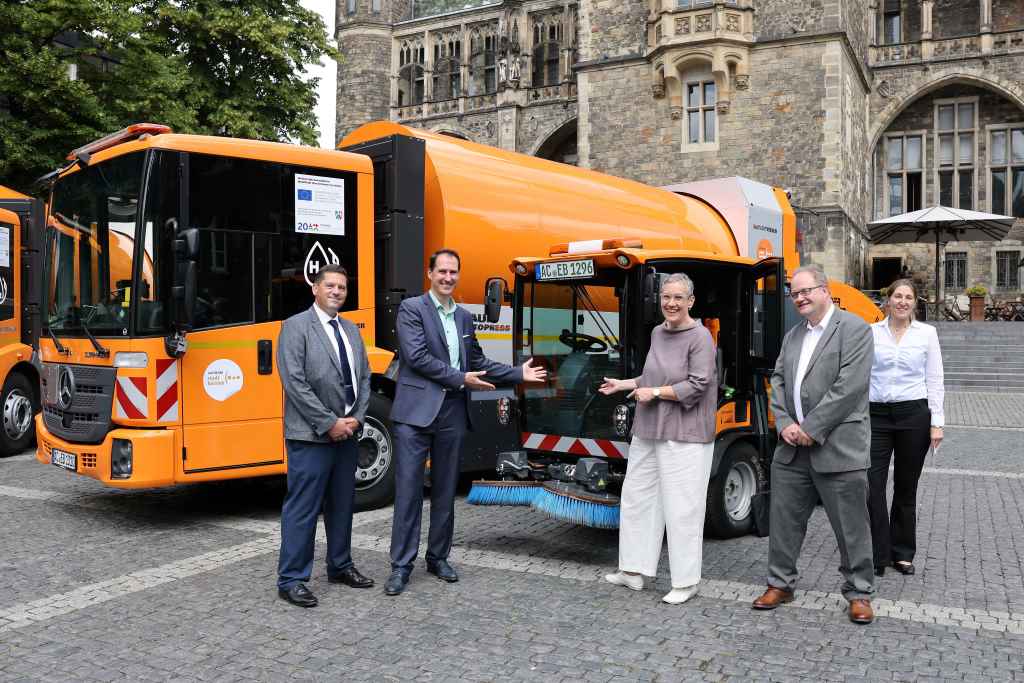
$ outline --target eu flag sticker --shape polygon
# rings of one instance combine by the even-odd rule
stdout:
[[[312,190],[304,189],[298,189],[297,192],[297,200],[313,201]]]

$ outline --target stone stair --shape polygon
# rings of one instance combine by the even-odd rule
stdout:
[[[1024,322],[943,322],[927,322],[936,327],[943,356],[946,390],[951,391],[1024,393]]]

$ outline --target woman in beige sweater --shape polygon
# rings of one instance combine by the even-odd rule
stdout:
[[[687,275],[679,273],[668,276],[661,288],[661,308],[665,321],[654,329],[642,376],[634,379],[605,379],[599,390],[606,395],[628,390],[637,402],[626,476],[622,490],[620,516],[619,571],[605,577],[608,582],[641,591],[644,576],[656,577],[663,536],[667,530],[672,589],[662,600],[673,605],[685,602],[696,594],[701,574],[703,529],[707,491],[714,448],[718,386],[715,370],[715,351],[711,333],[689,314],[694,302],[693,283]]]

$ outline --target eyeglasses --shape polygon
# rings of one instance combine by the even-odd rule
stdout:
[[[820,285],[795,291],[790,291],[789,296],[794,300],[807,296],[813,291],[820,288],[823,288],[827,285]]]

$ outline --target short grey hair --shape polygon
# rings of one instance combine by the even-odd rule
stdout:
[[[827,286],[828,282],[827,276],[821,266],[814,264],[809,264],[797,268],[793,273],[793,278],[802,273],[808,273],[813,277],[814,281],[817,286]]]
[[[694,284],[690,277],[684,273],[679,272],[670,274],[661,284],[662,289],[667,285],[671,283],[679,283],[683,285],[688,292],[688,296],[694,296]]]

